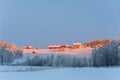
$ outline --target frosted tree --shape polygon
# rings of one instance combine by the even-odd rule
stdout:
[[[49,66],[53,66],[54,64],[54,59],[55,57],[52,53],[51,55],[47,55],[47,57],[45,61],[45,63],[48,63],[45,65]]]
[[[14,53],[15,57],[16,59],[17,57],[17,59],[22,57],[23,55],[23,51],[19,49],[15,49],[17,50],[11,51]]]
[[[114,65],[112,66],[117,65],[118,65],[119,59],[119,52],[118,51],[119,43],[115,41],[112,41],[110,45],[109,44],[109,49],[108,50],[110,55],[109,56],[109,61],[108,65]]]
[[[0,61],[1,65],[5,65],[10,64],[13,60],[14,62],[14,56],[12,52],[8,50],[7,49],[7,48],[3,46],[1,47],[0,48]]]
[[[40,57],[39,56],[35,56],[32,60],[32,65],[35,66],[40,66]]]
[[[92,54],[93,66],[99,66],[97,67],[102,66],[117,66],[119,61],[119,52],[118,51],[119,43],[115,41],[113,41],[109,44],[106,44],[102,47],[98,49],[94,49]]]

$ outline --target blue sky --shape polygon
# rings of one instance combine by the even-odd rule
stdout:
[[[0,41],[6,41],[10,43],[14,42],[16,44],[20,46],[27,45],[32,45],[36,47],[40,47],[44,48],[48,46],[48,45],[67,44],[71,44],[74,42],[83,42],[83,43],[87,41],[99,39],[107,39],[105,38],[113,39],[119,37],[120,37],[120,1],[118,0],[58,0],[8,0],[0,0]]]

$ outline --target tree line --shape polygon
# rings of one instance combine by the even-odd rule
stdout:
[[[85,47],[97,48],[101,47],[105,44],[110,44],[110,40],[108,39],[104,39],[106,40],[95,40],[88,42],[87,42],[83,45],[85,45]]]
[[[57,54],[45,55],[43,56],[45,57],[41,56],[38,55],[31,59],[29,58],[28,57],[26,62],[24,62],[24,65],[33,66],[50,66],[61,67],[59,66],[66,67],[98,67],[113,66],[120,66],[120,43],[116,41],[111,41],[111,43],[110,44],[106,44],[103,46],[99,48],[95,48],[92,52],[93,53],[89,56],[77,56],[62,54]]]
[[[120,66],[120,41],[119,41],[113,40],[115,41],[111,41],[110,44],[104,44],[104,46],[101,46],[103,47],[93,49],[92,54],[89,56],[76,56],[64,54],[51,54],[47,55],[47,54],[40,56],[42,55],[36,55],[36,56],[32,58],[28,57],[24,62],[19,64],[19,65],[34,66],[44,66],[65,67],[98,67],[115,66]],[[9,64],[15,60],[15,59],[20,58],[23,56],[22,51],[18,50],[12,51],[9,50],[5,47],[0,47],[0,63],[1,65],[5,65]]]

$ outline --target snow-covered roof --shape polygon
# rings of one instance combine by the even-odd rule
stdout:
[[[73,43],[73,45],[81,45],[83,43],[78,42],[77,43]]]
[[[49,45],[51,46],[47,46],[50,47],[60,47],[62,45]]]

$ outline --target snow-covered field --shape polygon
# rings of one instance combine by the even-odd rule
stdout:
[[[61,54],[69,55],[78,56],[89,56],[92,52],[93,48],[82,48],[80,49],[75,49],[67,50],[60,52],[55,50],[45,49],[39,49],[37,50],[38,54],[32,54],[33,51],[36,51],[36,49],[24,49],[23,52],[24,53],[23,57],[19,59],[15,59],[15,61],[11,63],[13,64],[17,64],[22,63],[26,61],[28,57],[32,59],[33,58],[36,56],[39,56],[45,58],[49,55],[54,54],[56,55]]]
[[[83,48],[79,49],[75,49],[67,50],[61,52],[57,50],[43,49],[37,49],[39,50],[33,49],[25,49],[23,50],[24,54],[28,53],[32,53],[33,51],[37,51],[39,55],[40,54],[64,54],[75,55],[86,56],[91,54],[93,49],[94,48]]]
[[[38,71],[30,72],[0,72],[0,80],[120,80],[120,68],[59,68],[55,69],[41,70]]]
[[[0,66],[0,72],[29,72],[38,71],[51,69],[55,69],[55,67],[47,67],[33,66]]]

